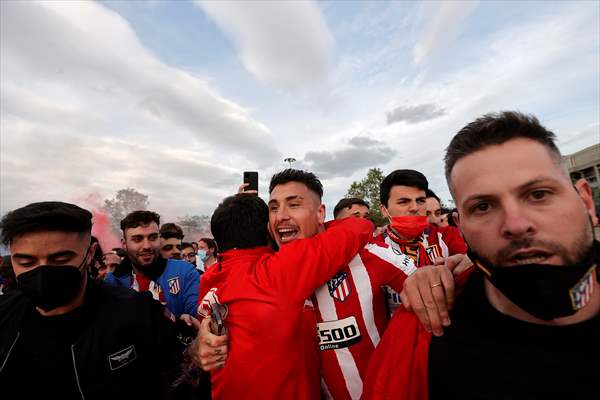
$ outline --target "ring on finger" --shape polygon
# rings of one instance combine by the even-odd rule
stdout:
[[[436,283],[432,285],[431,284],[431,288],[438,287],[436,286],[440,286],[442,285],[441,282],[437,282],[439,283]]]

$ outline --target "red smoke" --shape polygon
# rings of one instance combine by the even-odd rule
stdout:
[[[92,210],[93,218],[92,236],[93,235],[97,237],[104,252],[110,251],[112,248],[121,247],[121,240],[113,233],[111,226],[111,220],[109,215],[103,210],[94,209]]]
[[[104,210],[102,196],[97,193],[92,193],[79,199],[83,206],[92,212],[93,218],[92,234],[98,239],[103,251],[107,252],[114,248],[121,247],[121,243],[120,239],[113,231],[111,225],[111,216]]]

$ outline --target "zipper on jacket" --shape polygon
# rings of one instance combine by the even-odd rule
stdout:
[[[82,399],[85,399],[83,392],[81,387],[79,378],[76,364],[74,348],[74,343],[71,347],[71,352],[73,364],[75,375],[77,385]]]
[[[4,361],[0,367],[0,371],[1,373],[4,368],[16,343],[20,335],[20,332],[17,332],[17,335],[14,340],[11,346],[8,351],[7,355]]]

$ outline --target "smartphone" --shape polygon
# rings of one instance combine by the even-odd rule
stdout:
[[[258,172],[254,171],[244,171],[243,176],[243,183],[248,184],[248,185],[245,189],[245,191],[254,190],[258,191]]]
[[[224,311],[222,309],[223,306],[218,305],[216,302],[211,305],[211,332],[216,335],[219,336],[226,334],[227,330],[223,318]]]

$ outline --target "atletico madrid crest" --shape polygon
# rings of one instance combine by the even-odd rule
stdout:
[[[588,271],[580,281],[571,289],[569,293],[571,298],[572,304],[574,310],[578,310],[582,308],[589,303],[592,297],[594,287],[595,279],[594,280],[596,265],[593,265]]]
[[[333,298],[342,302],[349,296],[351,292],[350,285],[347,279],[347,272],[341,271],[328,281],[327,285],[330,294]]]
[[[180,286],[179,279],[178,277],[175,277],[168,280],[168,285],[169,293],[176,295],[178,294],[180,290]]]

